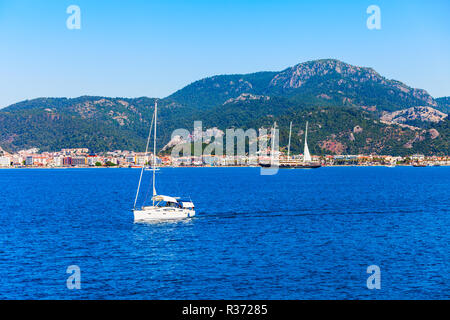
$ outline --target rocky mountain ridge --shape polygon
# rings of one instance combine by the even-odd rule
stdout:
[[[221,75],[203,79],[195,82],[159,101],[158,145],[163,146],[170,142],[172,130],[179,128],[191,128],[194,120],[204,121],[204,128],[216,128],[223,131],[229,127],[248,128],[270,127],[276,120],[282,129],[281,139],[285,140],[287,135],[286,128],[291,120],[301,128],[308,119],[313,129],[317,125],[311,147],[314,153],[338,152],[387,153],[434,152],[449,153],[448,117],[442,114],[448,102],[447,98],[434,99],[424,90],[411,88],[401,82],[384,78],[371,68],[353,66],[337,60],[328,59],[305,62],[279,72],[263,72],[241,75]],[[83,96],[76,98],[41,98],[20,102],[0,110],[0,146],[9,151],[39,146],[40,150],[54,150],[71,147],[87,147],[95,152],[116,149],[144,149],[155,98],[118,98]],[[422,135],[424,139],[414,140],[416,128],[435,131]],[[301,144],[293,141],[293,150],[301,150]],[[353,132],[354,127],[359,127],[362,132]],[[403,149],[409,140],[412,147]]]

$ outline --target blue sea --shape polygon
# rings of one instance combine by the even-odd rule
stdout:
[[[260,168],[164,168],[157,173],[157,189],[160,194],[191,197],[196,206],[197,216],[189,220],[151,224],[133,223],[132,208],[140,171],[136,169],[36,169],[0,170],[0,299],[450,299],[450,167],[415,168],[411,167],[327,167],[314,170],[281,170],[274,176],[260,175]],[[68,278],[67,267],[77,265],[81,273],[81,289],[68,290],[66,283]],[[380,267],[380,289],[369,290],[367,286],[367,268],[370,264]],[[151,172],[145,172],[140,201],[145,198],[150,184]]]

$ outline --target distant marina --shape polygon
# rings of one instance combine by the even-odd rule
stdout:
[[[292,123],[291,121],[289,131],[289,138],[287,155],[279,158],[277,163],[273,156],[273,154],[269,163],[260,163],[260,167],[271,167],[275,166],[280,168],[291,169],[310,169],[319,168],[322,166],[319,160],[313,161],[308,146],[307,142],[308,128],[308,121],[306,124],[306,131],[304,145],[304,151],[303,156],[301,161],[298,159],[292,159],[290,155],[291,138],[292,130]],[[276,125],[274,123],[274,131]],[[272,145],[272,150],[274,149]],[[274,140],[271,141],[274,142]]]
[[[63,149],[57,152],[40,152],[37,148],[22,150],[13,154],[5,153],[0,156],[0,169],[15,168],[110,168],[137,168],[148,167],[154,157],[152,153],[117,150],[95,154],[91,152],[86,148]],[[416,167],[439,166],[450,166],[450,156],[427,156],[419,154],[406,156],[378,155],[312,155],[310,161],[325,166],[412,166]],[[158,168],[163,167],[255,167],[263,163],[270,163],[271,156],[204,156],[178,157],[174,158],[169,155],[156,156],[156,164]],[[279,163],[303,163],[305,157],[301,154],[289,156],[281,154]]]

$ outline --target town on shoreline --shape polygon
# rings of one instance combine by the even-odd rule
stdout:
[[[41,152],[36,148],[22,150],[12,154],[2,150],[0,154],[0,168],[102,168],[106,167],[139,168],[150,166],[153,161],[153,155],[149,153],[118,150],[96,154],[91,152],[86,148],[79,148],[63,149],[57,152]],[[320,162],[322,166],[392,166],[401,165],[424,166],[450,166],[450,156],[426,156],[418,154],[408,156],[374,155],[337,155],[313,156],[313,161]],[[173,157],[169,155],[156,156],[156,165],[163,167],[205,167],[256,166],[260,163],[271,161],[269,156],[219,156],[211,155],[207,156]],[[302,160],[304,155],[292,155],[290,159]]]

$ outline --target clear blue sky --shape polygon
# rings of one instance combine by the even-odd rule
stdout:
[[[425,89],[435,97],[450,95],[450,1],[393,1],[358,1],[340,0],[318,1],[214,0],[170,1],[56,0],[43,1],[27,0],[0,0],[0,108],[22,100],[45,96],[72,97],[83,95],[92,95],[134,97],[140,96],[163,97],[198,79],[216,74],[245,73],[267,70],[280,70],[304,61],[322,58],[336,58],[352,64],[372,67],[384,76],[402,81],[411,86]],[[66,25],[66,7],[76,3],[81,9],[81,30],[67,30]],[[368,30],[366,26],[367,17],[366,8],[374,3],[381,8],[381,30]]]

